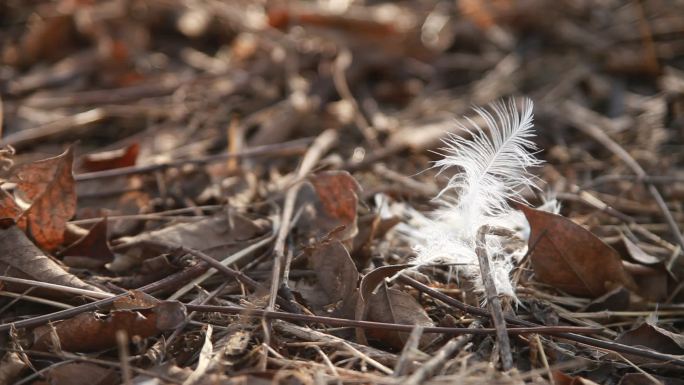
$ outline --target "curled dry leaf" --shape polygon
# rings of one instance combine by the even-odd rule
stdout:
[[[530,225],[531,231],[529,244],[532,249],[531,254],[531,260],[536,279],[571,294],[596,298],[616,287],[623,286],[631,290],[636,290],[637,286],[632,278],[624,268],[619,255],[616,251],[587,230],[568,219],[559,215],[519,205]]]
[[[660,259],[647,253],[628,238],[622,233],[621,238],[624,245],[626,251],[633,260],[641,264],[648,265],[652,265],[657,264],[662,262]]]
[[[165,301],[153,306],[123,310],[113,310],[107,313],[95,312],[82,313],[72,318],[49,325],[41,326],[33,330],[33,342],[32,349],[39,350],[45,350],[50,348],[54,337],[52,333],[56,333],[62,350],[85,352],[107,349],[116,346],[116,334],[118,330],[125,330],[130,337],[137,336],[144,338],[156,335],[162,331],[175,329],[185,320],[186,314],[185,306],[181,302],[171,301]]]
[[[328,233],[340,226],[345,226],[344,231],[335,234],[336,238],[344,241],[353,238],[358,233],[357,222],[357,212],[358,198],[357,194],[361,189],[357,181],[347,171],[328,171],[315,174],[309,179],[315,190],[317,199],[315,203],[317,214],[314,221],[317,230],[323,233]]]
[[[83,236],[60,253],[63,258],[64,263],[71,267],[92,268],[100,268],[113,260],[114,254],[109,247],[107,239],[107,218],[104,218],[92,227],[85,236]]]
[[[83,156],[80,163],[82,169],[87,172],[92,172],[127,167],[135,165],[140,149],[139,144],[133,143],[125,148],[93,154]]]
[[[5,224],[10,226],[0,226],[0,270],[2,274],[14,277],[29,279],[89,290],[100,291],[99,289],[82,281],[77,277],[65,271],[57,262],[46,255],[27,238],[26,234],[13,224],[9,224],[10,220],[4,220]],[[22,292],[27,289],[24,285],[6,283],[7,290],[18,292]],[[59,292],[41,289],[41,291],[53,297],[73,297]]]
[[[638,327],[622,334],[615,341],[626,345],[643,347],[663,353],[675,355],[684,355],[684,335],[671,332],[660,327],[649,321],[647,321]]]
[[[656,302],[660,302],[664,300],[668,297],[668,288],[670,281],[672,281],[671,275],[666,264],[663,260],[646,252],[622,233],[619,241],[614,244],[615,249],[626,259],[623,263],[626,270],[634,279],[639,289],[637,293],[639,297]]]
[[[310,265],[315,272],[318,280],[318,285],[327,297],[329,307],[328,310],[332,309],[334,314],[341,317],[352,318],[354,313],[354,308],[357,296],[357,286],[359,274],[354,263],[345,247],[338,240],[333,242],[320,244],[316,246],[309,258]]]
[[[360,285],[360,293],[362,301],[367,301],[371,296],[380,283],[382,283],[385,278],[389,278],[406,269],[416,265],[410,264],[402,264],[400,265],[390,265],[378,267],[367,274],[362,278]]]
[[[11,203],[7,194],[3,195],[4,206],[2,216],[15,219],[20,227],[42,248],[49,250],[53,250],[62,243],[67,222],[76,212],[76,193],[72,170],[73,156],[72,148],[68,148],[62,155],[18,166],[13,169],[10,181],[16,183],[14,194],[14,199],[23,204]],[[16,217],[22,204],[29,207]]]
[[[414,297],[409,294],[393,288],[389,288],[383,283],[377,291],[368,298],[367,303],[367,318],[369,321],[415,325],[419,325],[425,327],[432,327],[434,324],[422,306],[418,303]],[[382,330],[377,330],[371,329],[365,331],[366,336],[379,341],[392,347],[400,350],[404,345],[410,334],[411,333]],[[419,346],[424,347],[433,341],[435,337],[434,335],[424,334],[421,338]]]

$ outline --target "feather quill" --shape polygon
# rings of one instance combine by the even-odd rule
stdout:
[[[435,163],[440,173],[455,167],[461,171],[450,178],[447,184],[434,199],[440,206],[428,217],[414,210],[410,214],[410,222],[398,230],[413,241],[416,254],[415,263],[419,265],[455,264],[467,279],[472,280],[476,288],[481,288],[480,271],[476,254],[476,232],[484,224],[520,230],[528,226],[523,215],[510,207],[510,201],[525,202],[520,192],[526,188],[537,188],[536,179],[528,170],[532,167],[540,165],[541,161],[534,156],[538,147],[530,140],[534,137],[533,124],[533,102],[525,97],[519,111],[516,104],[512,98],[507,101],[499,101],[486,108],[474,108],[487,130],[468,117],[459,127],[470,135],[470,139],[451,133],[444,141],[443,158]],[[498,237],[487,237],[486,248],[491,261],[495,284],[499,293],[515,297],[514,290],[509,276],[514,264],[515,257],[525,251],[512,252],[506,242]]]

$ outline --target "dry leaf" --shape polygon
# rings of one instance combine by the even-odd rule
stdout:
[[[112,308],[116,310],[134,310],[144,308],[151,308],[158,305],[160,301],[154,297],[144,292],[137,290],[131,290],[126,297],[120,298],[113,302]]]
[[[345,226],[344,230],[335,234],[335,237],[343,241],[353,238],[358,233],[357,222],[357,217],[358,193],[361,189],[357,181],[346,171],[328,171],[316,174],[308,179],[313,185],[318,199],[315,203],[316,209],[316,215],[313,220],[315,228],[322,233],[328,233],[341,226]]]
[[[328,298],[329,310],[333,310],[334,314],[341,317],[352,318],[354,313],[354,308],[356,301],[357,286],[359,275],[355,265],[344,246],[338,241],[317,245],[309,257],[310,264],[318,279],[318,285]]]
[[[77,277],[65,271],[60,265],[37,248],[17,226],[11,225],[8,227],[0,225],[0,270],[5,275],[15,277],[40,281],[89,290],[100,291],[99,289],[82,281]],[[27,287],[11,283],[5,283],[9,291],[23,292]],[[52,296],[72,298],[73,295],[59,292],[44,290]]]
[[[72,362],[62,365],[56,365],[49,369],[45,375],[48,380],[50,385],[113,385],[121,383],[119,376],[113,368],[106,368],[87,362]]]
[[[627,252],[632,259],[637,262],[646,265],[652,265],[657,264],[662,262],[660,259],[649,254],[644,251],[630,240],[623,234],[621,234],[621,239],[624,245]]]
[[[628,310],[630,308],[632,293],[623,287],[619,287],[610,291],[588,304],[583,310],[587,312],[596,312],[605,310],[618,311]]]
[[[432,327],[434,324],[422,306],[409,294],[396,289],[387,288],[387,285],[383,283],[375,294],[373,294],[368,298],[367,317],[369,321],[404,324],[411,325],[419,325],[425,327]],[[371,329],[366,331],[367,336],[397,349],[401,349],[408,338],[410,333],[385,330],[377,330]],[[425,347],[434,340],[435,336],[426,334],[421,337],[420,347]]]
[[[529,244],[532,249],[531,260],[536,279],[571,294],[596,298],[616,287],[622,286],[635,291],[637,287],[633,279],[625,270],[619,255],[616,251],[587,230],[562,216],[520,205],[531,227],[531,231]]]
[[[384,279],[391,277],[403,270],[416,265],[410,264],[404,264],[400,265],[392,265],[382,266],[371,271],[362,278],[360,286],[360,293],[362,301],[367,301],[371,296],[373,292]]]
[[[76,213],[76,196],[75,185],[72,171],[73,157],[73,151],[70,146],[62,155],[18,166],[14,170],[10,181],[16,183],[15,198],[31,206],[18,217],[17,222],[40,247],[51,251],[62,243],[67,221]]]
[[[174,245],[181,245],[192,249],[205,250],[209,255],[222,256],[226,253],[241,248],[240,242],[248,241],[266,232],[262,225],[242,215],[232,214],[229,219],[222,215],[203,219],[198,221],[178,223],[159,230],[143,233],[137,236],[121,238],[119,247],[123,248],[123,243],[132,246],[144,244],[146,240],[165,242]]]
[[[101,171],[106,170],[134,166],[136,162],[140,149],[139,144],[133,143],[125,148],[83,156],[80,163],[82,169],[87,172]]]
[[[110,250],[107,238],[107,218],[104,218],[98,222],[89,230],[87,234],[69,246],[59,254],[64,257],[63,260],[65,264],[72,267],[93,268],[97,269],[112,261],[114,257],[114,253]]]
[[[186,314],[185,307],[182,303],[174,301],[164,301],[154,306],[128,310],[113,310],[107,313],[95,312],[82,313],[72,318],[49,325],[41,326],[33,330],[33,350],[45,350],[50,348],[52,344],[53,332],[58,336],[61,350],[83,352],[103,350],[117,346],[116,337],[117,330],[125,330],[129,337],[137,336],[144,338],[156,335],[165,330],[173,330],[185,321]]]
[[[638,288],[637,294],[641,297],[654,302],[661,302],[667,299],[668,295],[668,286],[669,276],[665,267],[662,263],[655,266],[647,266],[625,262],[623,264],[626,270],[634,279]]]
[[[167,243],[171,245],[181,245],[189,248],[203,251],[208,254],[217,258],[232,254],[243,247],[242,242],[251,240],[263,234],[266,230],[261,224],[246,217],[236,214],[231,214],[229,219],[224,215],[207,218],[193,222],[185,222],[172,225],[156,231],[142,233],[136,236],[121,238],[116,250],[125,250],[126,255],[116,258],[108,268],[115,272],[123,272],[140,263],[150,245],[146,244],[147,241]],[[163,251],[151,246],[154,252]]]
[[[684,355],[684,335],[671,332],[660,327],[648,321],[638,327],[622,334],[616,339],[616,342],[632,346],[640,346],[666,354],[679,355]]]

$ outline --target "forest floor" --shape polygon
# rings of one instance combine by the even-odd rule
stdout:
[[[365,0],[276,1],[160,0],[6,0],[0,4],[0,384],[344,384],[684,384],[684,5],[677,1],[428,0],[392,2]],[[512,113],[530,106],[524,97],[534,102],[534,127],[521,150],[486,172],[490,179],[468,185],[491,199],[527,154],[543,161],[504,206],[523,226],[512,230],[468,215],[476,209],[463,203],[469,167],[434,167],[456,148],[475,148],[470,160],[492,155],[466,143],[496,134],[504,123],[487,120],[486,111]],[[452,244],[450,226],[463,226],[471,242]],[[435,256],[423,245],[444,240]],[[493,256],[491,242],[504,245]],[[432,262],[416,265],[427,252]],[[511,274],[495,274],[504,264]],[[450,263],[437,263],[452,252]],[[503,280],[512,291],[499,290]]]

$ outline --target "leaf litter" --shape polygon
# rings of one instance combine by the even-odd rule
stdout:
[[[546,1],[306,2],[110,1],[7,2],[0,4],[0,330],[0,384],[249,383],[677,383],[682,371],[682,311],[684,269],[681,204],[684,72],[681,66],[680,4],[645,1],[565,3]],[[534,333],[514,330],[533,326]]]

